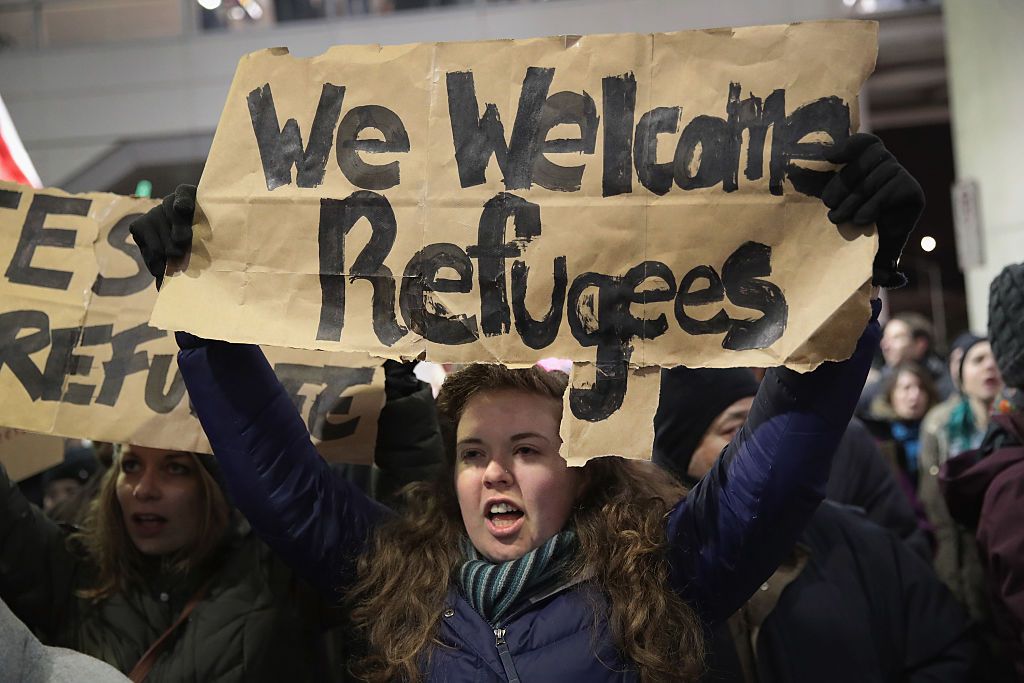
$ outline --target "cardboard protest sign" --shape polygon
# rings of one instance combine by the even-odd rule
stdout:
[[[18,482],[61,463],[64,458],[64,439],[55,436],[36,434],[8,428],[0,428],[0,462],[4,467],[10,480]]]
[[[176,449],[210,452],[198,420],[191,414],[184,385],[176,365],[177,346],[171,334],[147,324],[157,295],[153,283],[129,234],[129,223],[157,202],[106,194],[71,195],[54,189],[37,190],[9,183],[0,183],[0,263],[5,269],[0,284],[0,424],[41,433]],[[378,360],[363,354],[268,348],[263,349],[300,411],[325,457],[352,462],[372,463],[378,413],[383,403],[383,374]]]
[[[834,228],[817,196],[834,171],[822,155],[857,127],[857,93],[874,66],[878,26],[870,21],[815,23],[646,35],[609,35],[463,43],[336,47],[313,59],[296,59],[280,48],[247,55],[238,65],[200,186],[192,254],[160,294],[151,324],[217,338],[297,347],[362,351],[389,357],[422,355],[440,362],[485,361],[524,365],[552,355],[579,363],[567,402],[565,429],[600,446],[623,432],[612,426],[633,380],[657,366],[788,366],[802,371],[849,355],[868,316],[868,286],[876,241],[871,231]],[[638,447],[650,448],[650,400],[626,403]]]

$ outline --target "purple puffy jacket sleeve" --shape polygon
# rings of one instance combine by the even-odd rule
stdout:
[[[668,519],[670,583],[709,622],[721,622],[738,609],[775,570],[790,551],[824,496],[833,454],[855,408],[881,334],[877,319],[880,306],[874,301],[872,317],[849,360],[823,364],[812,372],[801,374],[781,368],[770,370],[763,380],[746,423],[706,475],[674,509]]]
[[[180,348],[178,362],[193,406],[208,437],[221,468],[230,498],[246,517],[259,537],[296,571],[330,597],[338,598],[337,589],[352,579],[355,559],[364,551],[373,528],[388,512],[332,470],[314,448],[306,427],[258,346],[202,340],[184,333],[176,333]]]

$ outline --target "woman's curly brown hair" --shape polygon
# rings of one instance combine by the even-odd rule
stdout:
[[[535,368],[507,369],[502,366],[477,364],[448,377],[437,400],[447,447],[445,470],[436,481],[412,484],[401,493],[401,513],[378,528],[368,550],[358,561],[358,580],[348,593],[352,624],[368,651],[353,662],[352,673],[368,681],[418,680],[435,647],[447,647],[438,640],[439,625],[450,585],[463,558],[460,543],[466,533],[456,495],[454,481],[454,430],[466,404],[478,392],[515,390],[560,400],[567,383],[565,375]],[[567,569],[567,579],[584,576],[603,594],[607,603],[595,604],[595,626],[605,619],[624,659],[634,665],[642,682],[695,681],[703,671],[704,647],[701,623],[695,611],[668,587],[666,516],[687,492],[671,476],[650,463],[605,456],[588,462],[582,469],[583,485],[570,521],[579,539],[579,550]]]

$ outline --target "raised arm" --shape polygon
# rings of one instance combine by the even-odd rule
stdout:
[[[805,375],[781,368],[770,370],[762,382],[745,424],[712,468],[673,511],[668,520],[669,554],[672,584],[710,621],[723,620],[740,607],[786,556],[824,496],[832,457],[853,411],[881,333],[876,318],[879,307],[875,301],[873,318],[863,333],[851,358],[837,363],[826,363]]]
[[[723,619],[736,610],[777,567],[823,498],[834,451],[852,415],[881,333],[876,319],[881,305],[874,301],[872,318],[848,361],[827,363],[804,375],[780,368],[767,372],[745,425],[711,470],[669,516],[668,531],[672,584],[711,621]],[[924,207],[924,195],[919,185],[874,135],[857,134],[837,143],[826,156],[827,160],[845,165],[825,185],[820,196],[833,223],[876,224],[879,246],[873,262],[872,284],[885,287],[901,286],[907,280],[898,268],[900,253]]]
[[[258,535],[299,574],[306,578],[327,595],[335,596],[337,588],[352,578],[355,558],[364,551],[372,530],[387,511],[333,471],[314,449],[309,433],[259,347],[198,339],[192,335],[177,333],[180,349],[178,362],[193,405],[219,461],[232,502],[242,511]]]
[[[374,495],[377,500],[387,501],[405,486],[413,482],[430,480],[443,469],[444,446],[431,386],[417,379],[413,372],[414,365],[410,363],[401,364],[394,361],[385,361],[384,366],[386,378],[385,389],[387,399],[379,417],[375,456],[375,465],[379,473],[375,485]]]
[[[179,364],[190,398],[222,468],[229,495],[257,532],[294,570],[329,595],[352,577],[355,559],[364,549],[373,528],[386,511],[337,474],[320,458],[297,411],[258,347],[206,340],[178,332]],[[132,223],[130,230],[159,289],[168,260],[181,257],[191,248],[196,186],[180,185],[158,205]]]

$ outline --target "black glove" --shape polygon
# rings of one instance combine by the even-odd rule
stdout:
[[[846,164],[826,185],[820,198],[829,209],[828,219],[835,224],[851,222],[857,225],[877,224],[879,247],[874,261],[872,283],[884,287],[899,287],[906,284],[907,278],[897,267],[903,249],[924,208],[925,198],[921,186],[885,147],[877,136],[861,133],[850,136],[825,155],[829,162]]]
[[[400,362],[388,359],[383,364],[385,375],[385,395],[387,401],[403,398],[411,395],[419,389],[419,381],[413,372],[418,361]]]
[[[162,202],[130,225],[130,233],[140,250],[147,268],[156,279],[157,290],[162,283],[168,258],[182,258],[190,248],[192,240],[192,225],[195,208],[196,186],[183,184],[176,187],[174,193],[163,198]]]

